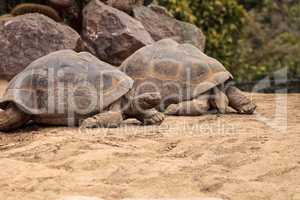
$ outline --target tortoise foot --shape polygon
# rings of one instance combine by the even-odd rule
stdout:
[[[179,108],[178,104],[172,104],[167,107],[167,108],[164,112],[165,115],[177,115],[180,108]]]
[[[165,117],[165,115],[163,113],[159,112],[158,111],[154,109],[149,109],[151,110],[147,110],[143,112],[144,113],[139,116],[137,116],[137,119],[141,121],[144,125],[159,125],[164,121]]]
[[[207,98],[201,98],[197,99],[193,99],[195,100],[181,102],[177,104],[172,104],[168,106],[164,113],[164,114],[168,115],[187,116],[199,116],[208,113],[209,107],[209,102]]]
[[[238,112],[241,114],[253,114],[256,109],[257,106],[255,104],[251,103],[244,105],[239,108]]]
[[[85,119],[81,124],[80,128],[116,128],[120,126],[123,119],[122,115],[120,112],[108,111],[110,112],[102,113],[98,114],[92,117]]]

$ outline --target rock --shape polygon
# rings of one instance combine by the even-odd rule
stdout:
[[[144,5],[144,0],[100,0],[106,4],[119,10],[121,10],[125,12],[130,13],[132,12],[134,6],[140,6]]]
[[[144,5],[147,6],[153,3],[154,0],[144,0]]]
[[[100,59],[113,65],[118,66],[128,57],[131,55],[137,50],[146,45],[152,44],[153,40],[149,33],[145,29],[141,23],[123,12],[111,7],[106,5],[98,0],[93,0],[87,5],[83,11],[83,28],[82,37],[86,42],[88,46],[92,47],[95,51],[95,55]]]
[[[159,14],[165,15],[173,18],[174,17],[166,8],[155,4],[151,4],[150,6],[149,4],[149,8],[155,12]]]
[[[179,21],[175,19],[162,7],[156,5],[152,6],[149,7],[141,6],[133,8],[133,13],[134,17],[142,23],[147,31],[151,34],[152,38],[156,41],[167,38],[171,38],[175,40],[180,43],[188,43],[192,44],[197,47],[204,52],[205,44],[205,37],[202,31],[197,27],[195,25],[184,22]]]
[[[71,7],[73,2],[71,1],[73,0],[49,0],[49,3],[53,6],[59,8],[67,8]]]
[[[35,13],[33,14],[27,14],[20,16],[8,18],[0,20],[0,76],[7,79],[11,78],[20,72],[32,62],[38,58],[46,55],[51,52],[63,49],[70,49],[75,50],[77,46],[78,41],[80,41],[80,35],[75,32],[74,30],[67,26],[60,24],[45,16],[40,14]]]

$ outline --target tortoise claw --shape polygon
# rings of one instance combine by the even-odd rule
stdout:
[[[165,117],[165,115],[164,114],[157,111],[158,112],[153,113],[151,117],[150,115],[149,118],[145,118],[143,121],[143,124],[146,125],[159,125],[164,121]]]
[[[143,125],[159,125],[164,121],[165,117],[165,115],[163,113],[159,112],[155,109],[150,109],[145,111],[135,116],[137,119],[143,123]]]
[[[251,103],[244,105],[240,108],[238,112],[242,114],[253,114],[257,107],[255,104]]]
[[[100,126],[98,121],[96,117],[92,117],[88,118],[82,121],[81,126],[80,124],[80,128],[88,129],[92,129],[99,128]]]
[[[177,105],[176,104],[172,104],[168,106],[164,113],[166,115],[176,115],[177,114],[179,109]]]

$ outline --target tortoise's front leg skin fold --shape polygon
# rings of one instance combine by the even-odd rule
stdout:
[[[97,114],[82,121],[81,125],[79,126],[82,128],[100,128],[98,127],[105,128],[115,128],[119,127],[124,119],[121,110],[121,100],[118,100],[118,101],[112,104],[108,109],[108,111],[101,113]]]
[[[208,99],[193,99],[195,100],[181,102],[177,104],[172,104],[168,106],[164,113],[167,115],[187,116],[199,116],[208,113],[209,107],[210,107]]]
[[[146,110],[141,113],[137,114],[135,117],[145,125],[159,125],[163,122],[165,118],[164,114],[160,112],[153,108],[153,109]]]
[[[229,105],[240,113],[243,114],[253,114],[257,106],[248,98],[244,95],[242,91],[237,88],[233,86],[229,86],[226,91],[226,94],[229,100]]]
[[[6,132],[11,131],[20,127],[29,121],[30,117],[31,116],[27,114],[20,110],[15,104],[11,103],[10,103],[5,110],[0,111],[0,131],[2,131]]]
[[[229,100],[226,94],[222,90],[217,87],[216,87],[214,88],[213,89],[213,95],[211,99],[210,98],[210,103],[211,107],[217,109],[219,113],[224,114],[225,114],[228,109],[229,104]]]
[[[123,117],[121,111],[110,111],[102,113],[93,116],[82,121],[81,125],[79,126],[82,128],[116,128],[120,126],[123,120]]]

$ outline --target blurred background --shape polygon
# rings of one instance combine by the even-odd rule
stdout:
[[[165,7],[178,19],[192,23],[201,28],[205,34],[207,39],[205,53],[221,61],[232,74],[240,87],[250,91],[257,82],[267,76],[272,80],[275,71],[286,68],[288,81],[284,83],[288,88],[290,92],[300,92],[300,0],[157,0],[157,3]],[[8,13],[17,3],[25,2],[44,3],[44,0],[0,0],[0,14]],[[275,85],[267,90],[273,92],[276,88]],[[77,0],[78,4],[82,6],[85,1]]]
[[[159,0],[160,4],[168,8],[176,18],[184,20],[193,23],[202,28],[207,38],[206,49],[206,54],[221,60],[232,73],[241,86],[249,90],[258,81],[269,75],[272,80],[273,73],[280,69],[287,68],[288,87],[290,92],[300,92],[300,0],[176,0]]]

